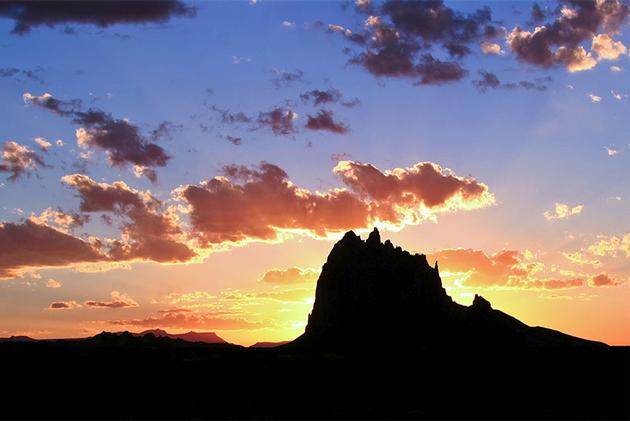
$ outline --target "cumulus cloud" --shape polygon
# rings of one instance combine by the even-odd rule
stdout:
[[[452,276],[459,278],[455,283],[462,287],[493,288],[526,289],[542,289],[551,290],[575,288],[584,286],[584,278],[552,278],[541,276],[545,267],[542,262],[537,261],[528,253],[515,250],[505,250],[489,255],[480,250],[466,249],[445,249],[431,254],[428,258],[438,261],[442,273],[448,273]]]
[[[0,163],[0,172],[10,173],[10,175],[6,178],[11,181],[15,181],[24,175],[29,175],[41,167],[45,166],[45,163],[41,157],[31,149],[14,141],[6,141],[3,146]]]
[[[74,236],[57,230],[51,227],[37,224],[28,220],[23,223],[0,223],[0,279],[10,279],[18,276],[25,270],[34,268],[53,267],[62,267],[78,263],[103,261],[107,259],[99,250],[99,244],[93,244]]]
[[[36,96],[28,92],[23,94],[23,99],[25,103],[41,108],[62,116],[71,116],[81,107],[81,101],[77,99],[69,100],[65,101],[54,98],[52,94],[48,93],[45,93],[39,96]]]
[[[94,25],[103,28],[118,24],[135,24],[158,23],[166,22],[173,17],[190,17],[195,15],[195,8],[187,5],[180,0],[162,0],[134,1],[94,2],[87,3],[72,1],[51,2],[45,1],[7,1],[0,3],[0,17],[8,18],[14,21],[13,34],[21,35],[29,32],[34,28],[41,26],[51,27],[72,24]]]
[[[601,273],[597,275],[590,278],[588,282],[591,287],[608,287],[617,286],[623,284],[623,281],[613,278],[606,273]]]
[[[572,207],[567,204],[561,203],[555,203],[555,207],[553,211],[544,211],[544,217],[548,220],[565,219],[570,217],[581,213],[585,205],[577,205]]]
[[[304,102],[312,102],[316,106],[324,104],[332,103],[336,103],[341,99],[342,95],[340,91],[336,89],[331,89],[325,90],[313,89],[315,90],[308,91],[301,94],[300,97]]]
[[[64,301],[54,302],[49,305],[48,309],[51,310],[69,310],[78,308],[82,307],[81,304],[77,303],[77,302],[73,300],[71,301]]]
[[[588,96],[590,99],[592,103],[598,103],[602,101],[602,97],[594,94],[589,94]]]
[[[163,209],[162,203],[155,198],[150,192],[143,192],[130,188],[126,183],[119,181],[110,184],[97,182],[85,175],[75,174],[62,177],[62,182],[76,190],[80,198],[80,211],[86,213],[105,212],[122,218],[122,238],[109,243],[108,256],[115,261],[138,259],[162,262],[180,262],[189,260],[196,255],[187,245],[174,209]]]
[[[620,41],[615,41],[613,38],[606,34],[599,34],[593,38],[592,43],[592,50],[597,53],[599,58],[605,60],[616,60],[622,55],[626,54],[628,51],[627,47]]]
[[[396,225],[417,224],[442,212],[482,208],[494,204],[494,197],[485,185],[470,177],[460,177],[436,164],[425,162],[410,168],[399,168],[384,172],[369,164],[351,161],[340,161],[333,170],[350,190],[338,188],[322,192],[314,192],[295,186],[282,169],[272,164],[263,163],[257,168],[230,165],[224,168],[224,175],[195,185],[186,185],[178,189],[179,199],[186,203],[194,234],[206,245],[253,240],[274,240],[283,232],[298,232],[320,237],[350,229],[365,228],[378,223]]]
[[[338,134],[347,134],[350,130],[348,126],[342,123],[338,122],[334,120],[333,112],[329,110],[322,109],[314,116],[308,114],[308,119],[305,127],[310,130],[319,131],[327,131]]]
[[[91,308],[111,308],[118,309],[116,308],[138,307],[138,304],[135,300],[125,293],[122,293],[118,291],[111,291],[111,301],[106,301],[88,300],[84,302],[84,306]]]
[[[587,52],[581,44],[588,41],[592,41],[592,48],[597,53],[601,52],[600,58],[612,57],[621,49],[621,45],[614,43],[609,36],[616,33],[627,21],[630,11],[627,4],[620,0],[586,0],[568,2],[561,7],[556,17],[552,22],[537,26],[531,32],[516,26],[507,37],[507,43],[519,60],[530,64],[547,68],[558,65],[563,66],[570,72],[574,72],[592,69],[597,63],[591,52]]]
[[[80,227],[90,220],[88,215],[82,215],[78,213],[68,213],[58,209],[54,209],[49,207],[38,214],[31,213],[29,220],[37,224],[53,226],[60,231],[67,232],[69,228]]]
[[[284,269],[269,269],[259,280],[260,282],[272,284],[294,284],[307,283],[316,281],[319,275],[319,271],[314,269],[304,269],[295,267]]]

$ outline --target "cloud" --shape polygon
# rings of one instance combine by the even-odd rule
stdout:
[[[62,116],[71,116],[81,107],[81,101],[77,99],[65,101],[54,98],[52,94],[48,93],[45,93],[39,96],[35,96],[28,92],[23,94],[23,101],[28,104],[41,108]]]
[[[603,97],[592,94],[589,94],[588,96],[590,99],[592,103],[597,103],[601,102],[602,98]]]
[[[366,16],[364,27],[361,31],[353,31],[340,25],[328,25],[328,32],[343,34],[344,38],[352,43],[356,50],[349,50],[353,53],[350,63],[359,65],[375,76],[385,77],[410,78],[418,85],[438,85],[452,82],[462,79],[468,72],[456,61],[441,60],[434,57],[431,52],[441,50],[448,56],[457,60],[471,53],[470,44],[475,43],[488,42],[499,34],[499,30],[492,24],[490,8],[478,9],[466,15],[448,7],[441,1],[413,2],[388,0],[376,7],[363,7],[357,4],[357,11]]]
[[[11,181],[15,181],[24,175],[29,175],[41,167],[45,166],[45,163],[41,157],[31,149],[14,141],[6,141],[3,146],[0,163],[0,172],[10,173],[10,175],[6,178]]]
[[[602,53],[601,59],[608,55],[613,54],[609,48],[620,49],[620,45],[608,43],[610,34],[616,33],[626,22],[630,12],[627,4],[619,0],[586,0],[584,1],[573,1],[562,6],[553,21],[543,25],[536,26],[533,31],[524,30],[517,26],[510,33],[507,37],[507,43],[519,60],[537,66],[547,68],[559,65],[563,66],[570,72],[575,72],[591,69],[597,64],[597,60],[579,44],[593,40],[593,48],[595,52],[595,45]]]
[[[47,226],[37,224],[28,220],[20,224],[12,223],[0,223],[0,279],[10,279],[18,276],[25,270],[34,268],[53,267],[62,267],[78,263],[103,261],[107,258],[100,253],[98,244],[92,244],[81,239]]]
[[[294,28],[296,26],[295,22],[288,21],[284,20],[281,24],[283,27],[288,28]]]
[[[618,154],[618,150],[613,148],[605,147],[604,148],[606,151],[608,156],[614,156]]]
[[[352,229],[366,228],[375,224],[387,224],[399,227],[409,224],[416,224],[435,217],[436,213],[477,209],[492,205],[495,199],[486,185],[470,177],[459,177],[449,170],[429,162],[419,163],[412,167],[382,172],[372,165],[353,161],[340,161],[333,170],[350,190],[339,188],[321,192],[314,192],[298,187],[290,181],[287,174],[278,166],[263,162],[257,169],[232,165],[224,168],[224,174],[196,185],[185,185],[178,189],[179,200],[185,202],[193,233],[206,246],[224,243],[257,240],[275,240],[284,232],[297,232],[319,237]]]
[[[565,258],[573,263],[579,264],[580,265],[601,266],[601,262],[599,260],[590,258],[583,253],[578,251],[576,252],[564,252],[562,253]]]
[[[61,116],[72,117],[74,123],[84,126],[79,128],[75,132],[77,143],[82,149],[96,148],[105,151],[112,166],[124,166],[129,164],[137,166],[144,170],[140,172],[155,183],[156,174],[152,167],[165,167],[170,157],[164,149],[153,142],[169,134],[174,125],[170,122],[164,122],[147,137],[142,134],[139,127],[124,119],[113,118],[110,114],[100,110],[92,108],[87,111],[80,111],[80,100],[63,101],[56,99],[50,94],[46,93],[38,97],[27,92],[23,96],[25,102],[50,111]]]
[[[64,232],[68,232],[68,228],[81,227],[90,220],[88,215],[82,215],[78,213],[67,213],[59,209],[55,210],[49,207],[42,211],[39,215],[32,213],[29,218],[30,221],[40,225],[47,225],[49,226],[54,225],[57,230]]]
[[[138,326],[156,328],[198,329],[225,330],[252,330],[267,327],[264,322],[251,321],[241,318],[237,318],[223,317],[224,312],[212,313],[185,312],[177,311],[162,313],[142,319],[117,320],[109,321],[110,324],[126,326]]]
[[[620,66],[614,65],[610,67],[610,71],[614,73],[619,73],[623,71],[623,70]]]
[[[74,174],[63,176],[61,181],[78,192],[80,199],[80,211],[85,213],[106,212],[122,218],[122,238],[108,243],[108,254],[111,259],[118,261],[137,259],[161,262],[181,262],[191,260],[196,254],[186,243],[176,214],[173,209],[164,209],[161,203],[149,192],[144,192],[132,189],[126,183],[119,181],[110,184],[97,182],[85,175]]]
[[[535,82],[525,81],[505,83],[501,83],[498,77],[493,73],[482,70],[479,71],[481,78],[472,81],[473,85],[481,92],[485,92],[490,89],[504,89],[508,90],[519,89],[541,91],[545,91],[548,89],[544,82],[548,82],[552,79],[549,77],[536,79]]]
[[[274,75],[272,79],[272,83],[277,89],[283,87],[287,87],[291,86],[295,82],[302,81],[303,75],[303,71],[298,69],[293,71],[281,70],[273,68]]]
[[[544,216],[548,221],[559,219],[565,219],[570,217],[581,213],[585,205],[577,205],[571,208],[568,204],[560,203],[555,203],[555,207],[553,211],[545,211]]]
[[[289,135],[295,132],[294,122],[298,117],[297,113],[289,109],[276,108],[268,112],[264,112],[260,113],[257,122],[260,127],[266,126],[270,128],[275,135]]]
[[[627,47],[620,41],[616,41],[606,34],[599,34],[593,38],[592,43],[592,50],[597,53],[598,57],[603,60],[617,60],[621,55],[625,55],[628,51]]]
[[[307,283],[316,281],[319,275],[319,271],[314,269],[304,269],[295,267],[284,269],[269,269],[259,280],[260,282],[272,284],[294,284]]]
[[[221,118],[221,122],[224,124],[233,124],[248,123],[252,121],[252,118],[248,116],[242,112],[233,112],[230,110],[221,109],[215,106],[212,106],[211,110],[219,114]]]
[[[595,256],[608,256],[612,257],[623,256],[630,259],[630,233],[626,233],[618,236],[600,236],[598,241],[588,246],[587,250]]]
[[[52,278],[49,278],[46,282],[46,287],[49,288],[56,289],[61,287],[62,286],[61,282],[58,281]]]
[[[47,151],[52,145],[53,144],[45,139],[46,138],[40,137],[36,137],[35,136],[34,141],[42,151]]]
[[[601,273],[597,275],[590,278],[588,282],[591,287],[608,287],[617,286],[623,284],[624,282],[613,278],[606,273]]]
[[[528,253],[515,250],[505,250],[489,255],[480,250],[466,249],[445,249],[430,254],[429,259],[438,261],[442,274],[447,273],[451,276],[460,278],[455,282],[461,287],[522,289],[540,289],[551,290],[575,288],[583,286],[585,281],[581,278],[569,278],[563,279],[543,277],[541,273],[544,269],[544,264],[535,260]]]
[[[305,126],[308,129],[318,131],[329,131],[338,134],[345,134],[350,131],[349,127],[342,123],[334,121],[333,112],[329,110],[322,109],[314,116],[308,114],[308,120]]]
[[[78,308],[82,307],[81,304],[80,304],[73,300],[74,301],[64,301],[54,302],[49,305],[48,309],[51,310],[69,310]]]
[[[542,9],[538,3],[534,3],[532,6],[531,13],[531,18],[534,23],[538,23],[543,21],[545,20],[547,16],[546,12]]]
[[[138,303],[132,298],[127,294],[116,291],[111,291],[111,301],[101,301],[89,300],[84,302],[84,306],[92,308],[117,308],[138,307]]]
[[[43,83],[43,81],[37,74],[40,70],[29,70],[21,69],[13,67],[7,68],[0,68],[0,77],[2,78],[17,77],[20,82],[20,76],[36,82]]]
[[[14,27],[11,33],[20,35],[30,32],[33,28],[41,26],[52,27],[60,25],[75,24],[92,25],[103,28],[118,24],[135,24],[158,23],[166,22],[173,17],[190,17],[195,15],[196,9],[176,0],[144,1],[87,2],[65,1],[52,3],[47,1],[7,1],[0,3],[0,17],[8,18],[14,21]]]
[[[487,42],[483,41],[485,42],[480,43],[480,50],[481,50],[483,54],[490,55],[504,55],[505,52],[502,49],[501,45],[496,43]]]
[[[304,102],[312,102],[316,106],[324,104],[333,103],[339,102],[342,96],[340,91],[336,89],[331,89],[325,90],[313,89],[315,90],[308,91],[301,94],[300,97]]]

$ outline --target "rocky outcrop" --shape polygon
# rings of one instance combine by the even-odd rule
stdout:
[[[327,259],[317,283],[315,300],[304,334],[290,344],[294,346],[321,347],[345,347],[378,346],[380,341],[385,346],[426,346],[487,347],[522,345],[538,345],[597,344],[547,329],[530,327],[503,312],[493,309],[490,303],[478,294],[469,308],[453,302],[443,287],[436,262],[433,268],[424,255],[410,253],[392,245],[390,241],[381,242],[379,231],[375,228],[365,242],[351,230],[335,244]]]

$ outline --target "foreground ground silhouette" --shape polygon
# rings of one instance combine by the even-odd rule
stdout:
[[[381,240],[376,230],[364,241],[350,231],[332,250],[318,280],[315,304],[304,335],[291,343],[273,348],[244,348],[230,344],[191,342],[166,336],[103,333],[85,340],[47,341],[11,341],[0,343],[0,370],[6,383],[0,418],[205,418],[226,419],[321,418],[536,419],[628,419],[630,415],[630,349],[579,339],[548,329],[530,327],[493,308],[479,296],[469,308],[451,301],[443,289],[437,268],[431,268],[423,255],[412,255]]]

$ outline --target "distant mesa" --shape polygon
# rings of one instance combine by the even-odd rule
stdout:
[[[189,342],[200,342],[212,344],[225,344],[229,343],[213,332],[196,332],[192,331],[181,334],[172,334],[160,329],[154,329],[150,330],[147,330],[140,333],[135,333],[132,335],[143,337],[152,333],[156,337],[166,337],[172,339],[180,339]]]
[[[292,341],[280,341],[278,342],[257,342],[254,344],[249,347],[251,348],[274,348],[285,345],[291,342]]]
[[[6,338],[0,338],[0,342],[36,342],[37,340],[27,336],[21,336],[17,335],[19,336],[13,336]]]
[[[380,346],[481,348],[515,346],[607,346],[602,343],[582,339],[541,327],[530,327],[505,313],[492,308],[491,303],[477,294],[471,306],[464,306],[454,302],[442,286],[437,263],[432,268],[425,255],[410,253],[392,245],[389,239],[382,244],[379,231],[375,228],[365,242],[351,230],[333,247],[317,281],[315,301],[304,334],[287,346],[333,348],[377,346],[374,342],[375,332],[386,332],[386,338]]]

